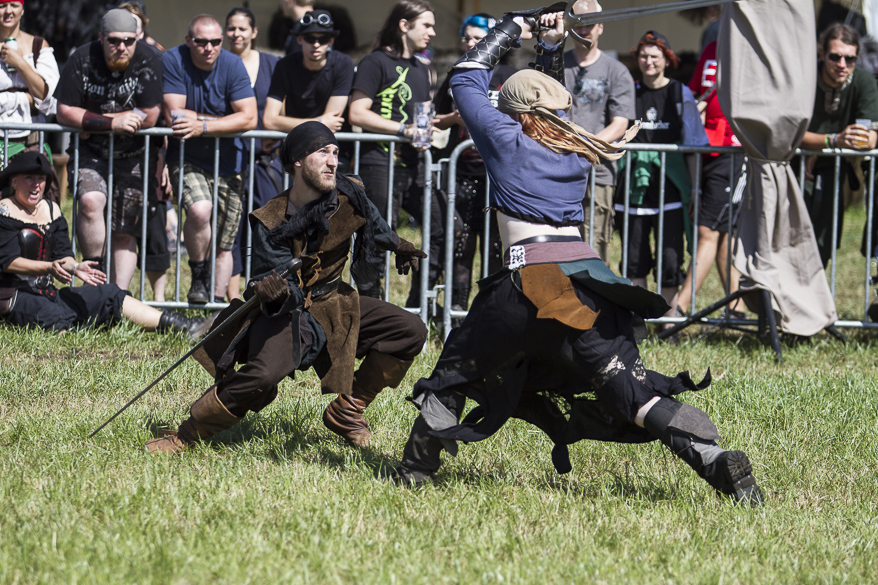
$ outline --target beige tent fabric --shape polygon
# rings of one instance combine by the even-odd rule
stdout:
[[[722,108],[749,157],[747,186],[738,223],[734,264],[742,272],[741,289],[768,289],[781,331],[799,335],[813,335],[833,323],[837,315],[821,262],[812,226],[795,174],[788,163],[806,130],[813,111],[817,68],[814,6],[812,0],[743,0],[726,5],[723,11],[717,51],[719,64],[717,93]],[[744,297],[749,306],[756,299],[749,295]]]

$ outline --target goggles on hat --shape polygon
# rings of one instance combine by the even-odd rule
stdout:
[[[326,13],[322,13],[314,17],[310,12],[304,15],[300,20],[300,24],[304,26],[308,26],[315,22],[320,26],[328,28],[332,25],[332,20],[330,15]]]

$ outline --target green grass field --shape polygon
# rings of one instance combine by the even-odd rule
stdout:
[[[241,424],[180,456],[148,456],[140,447],[160,424],[176,425],[211,380],[193,361],[184,365],[91,441],[86,436],[188,348],[183,339],[146,334],[126,325],[114,329],[77,331],[58,336],[0,327],[0,583],[744,583],[878,583],[876,508],[878,504],[878,405],[875,382],[878,363],[874,333],[851,331],[846,345],[822,333],[807,344],[784,345],[784,364],[776,365],[772,351],[759,340],[734,333],[715,333],[698,342],[699,329],[688,329],[678,347],[648,340],[641,348],[646,366],[667,373],[688,369],[697,378],[710,366],[716,382],[706,391],[683,396],[715,419],[727,447],[748,451],[767,501],[761,510],[740,509],[719,498],[683,464],[657,443],[637,446],[581,442],[570,449],[574,472],[561,477],[553,471],[547,437],[515,421],[487,442],[462,446],[458,458],[448,458],[434,485],[418,490],[401,489],[380,480],[396,465],[416,411],[404,399],[419,376],[427,376],[441,349],[434,338],[399,389],[382,393],[366,414],[375,431],[373,448],[354,451],[323,427],[320,416],[327,402],[312,371],[282,383],[278,401]],[[860,318],[862,311],[861,213],[849,214],[839,271],[839,312],[846,318]],[[705,287],[705,301],[719,294],[713,274]],[[393,298],[403,297],[404,287],[397,282]]]

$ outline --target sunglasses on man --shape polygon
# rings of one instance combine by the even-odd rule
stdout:
[[[223,38],[207,39],[199,38],[191,39],[195,45],[199,47],[205,47],[209,44],[214,47],[220,46],[223,42]]]
[[[316,21],[318,25],[325,27],[331,26],[332,20],[329,14],[324,13],[314,16],[309,12],[304,15],[300,20],[300,23],[305,26],[308,26],[312,23]]]
[[[829,53],[826,58],[833,63],[837,63],[844,59],[847,65],[854,65],[858,59],[858,55],[845,55],[837,53]]]
[[[136,37],[126,37],[122,38],[118,37],[105,37],[108,44],[115,47],[121,44],[127,47],[131,46],[137,41]]]
[[[302,36],[303,40],[307,43],[313,45],[318,43],[322,45],[327,45],[332,38],[330,35],[319,35],[307,34]]]

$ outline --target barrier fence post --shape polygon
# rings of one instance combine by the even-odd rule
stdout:
[[[183,241],[182,243],[183,209],[184,166],[185,140],[179,140],[178,180],[177,196],[178,204],[177,244],[176,255],[175,280],[175,303],[180,303],[181,283],[181,262]]]
[[[627,273],[629,233],[630,229],[629,222],[630,200],[630,189],[631,169],[632,159],[630,150],[626,150],[625,156],[626,158],[625,175],[624,206],[622,248],[622,276],[627,279]]]
[[[432,219],[433,164],[431,151],[428,149],[423,152],[424,158],[424,185],[422,211],[422,248],[429,256],[432,237],[431,229]],[[426,324],[428,320],[427,290],[429,283],[429,265],[432,259],[428,257],[425,262],[421,260],[418,274],[419,280],[419,311],[422,321]],[[448,281],[448,275],[444,280]]]
[[[148,188],[149,180],[149,157],[150,135],[144,135],[144,154],[143,165],[141,169],[142,177],[142,203],[140,252],[140,300],[145,302],[146,257],[147,241],[147,230],[149,199],[149,192]],[[135,249],[138,245],[135,241]]]
[[[482,251],[482,257],[481,261],[482,267],[482,278],[489,276],[491,251],[491,230],[492,220],[494,216],[494,212],[491,208],[490,199],[490,177],[486,172],[485,177],[485,216],[483,224]]]
[[[72,216],[71,237],[72,251],[75,258],[77,251],[77,216],[78,200],[77,196],[78,190],[79,161],[80,145],[80,137],[79,133],[74,133],[74,162],[73,171],[72,194]]]
[[[114,133],[109,133],[109,149],[108,166],[107,189],[106,218],[105,229],[105,269],[104,271],[107,276],[107,283],[113,283],[113,275],[111,275],[112,257],[112,253],[113,211],[114,169]]]
[[[589,174],[589,206],[590,210],[589,217],[589,246],[594,247],[595,215],[595,210],[596,204],[595,200],[596,180],[596,176],[595,168],[593,165]]]
[[[252,212],[254,207],[255,162],[255,157],[256,139],[251,137],[250,142],[248,189],[246,212],[243,223],[246,231],[244,241],[245,246],[240,246],[240,250],[244,272],[244,285],[246,286],[250,279],[251,273],[251,263],[252,233],[249,221],[249,216]],[[228,299],[232,298],[230,290]],[[236,291],[239,296],[241,291]]]
[[[871,288],[871,265],[874,254],[872,237],[874,205],[875,175],[876,158],[873,154],[869,160],[868,191],[867,207],[866,230],[865,236],[866,240],[865,245],[866,250],[865,258],[864,307],[863,322],[869,321],[868,312],[870,304]]]
[[[656,240],[656,275],[655,275],[658,294],[662,294],[663,259],[664,239],[665,207],[666,189],[665,190],[666,168],[666,151],[661,151],[660,156],[659,189],[659,205],[658,230]]]
[[[831,271],[830,286],[832,299],[835,300],[836,283],[837,253],[836,247],[838,242],[839,196],[840,192],[839,185],[841,156],[837,154],[834,158],[833,191],[832,228],[831,247]]]
[[[690,315],[696,311],[697,291],[697,262],[699,239],[699,227],[698,223],[701,193],[702,175],[702,155],[695,153],[695,185],[692,186],[693,204],[693,251],[691,257],[692,272],[691,277],[691,282]],[[684,208],[683,213],[688,213],[688,210]]]
[[[217,263],[217,251],[218,239],[217,235],[218,213],[219,168],[220,162],[220,137],[214,137],[214,160],[212,205],[211,222],[211,240],[210,255],[211,269],[208,306],[213,303],[216,297]]]
[[[388,168],[387,197],[385,213],[387,222],[393,229],[397,228],[393,221],[394,185],[395,175],[395,142],[388,142]],[[390,279],[391,253],[386,250],[384,264],[384,289],[383,300],[389,303]]]

